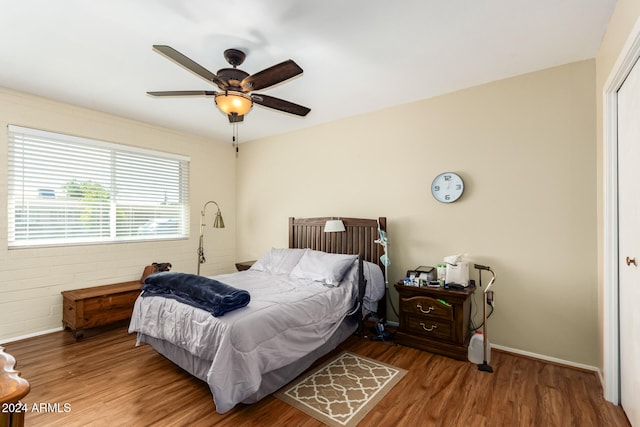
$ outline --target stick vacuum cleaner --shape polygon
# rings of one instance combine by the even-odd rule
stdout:
[[[474,268],[478,269],[480,275],[482,270],[488,271],[493,275],[489,283],[483,292],[483,359],[483,363],[478,365],[478,370],[491,373],[493,372],[493,368],[487,363],[488,357],[487,358],[488,352],[487,353],[488,339],[487,316],[487,305],[492,303],[493,297],[493,291],[489,290],[495,281],[496,277],[495,273],[487,266],[474,264]],[[480,279],[480,287],[481,285],[481,277]]]

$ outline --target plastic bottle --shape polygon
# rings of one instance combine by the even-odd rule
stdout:
[[[484,337],[481,331],[477,331],[471,338],[468,348],[468,359],[471,363],[478,364],[482,364],[484,361]],[[486,362],[489,363],[491,357],[490,344],[487,339],[487,358]]]
[[[440,283],[441,286],[444,286],[446,271],[446,264],[437,264],[437,278]]]

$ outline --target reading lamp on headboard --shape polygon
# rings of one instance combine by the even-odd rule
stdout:
[[[324,232],[342,232],[346,231],[344,224],[342,220],[338,219],[339,220],[327,220],[324,227]]]

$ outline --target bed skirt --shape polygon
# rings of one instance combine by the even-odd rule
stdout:
[[[236,403],[252,404],[258,401],[290,382],[306,370],[318,359],[334,349],[356,331],[358,327],[358,323],[354,316],[345,319],[333,335],[322,345],[315,350],[293,363],[270,372],[263,374],[260,388],[253,394]],[[168,342],[138,332],[138,343],[146,343],[150,345],[159,353],[192,375],[206,382],[212,361],[200,358],[180,347]]]

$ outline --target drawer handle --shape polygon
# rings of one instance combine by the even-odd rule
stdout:
[[[427,311],[423,310],[422,306],[421,304],[417,304],[417,307],[422,313],[427,314],[434,310],[434,307],[430,305]]]
[[[429,328],[427,328],[423,322],[420,322],[420,324],[425,331],[430,332],[436,329],[437,329],[437,325],[433,325]]]

